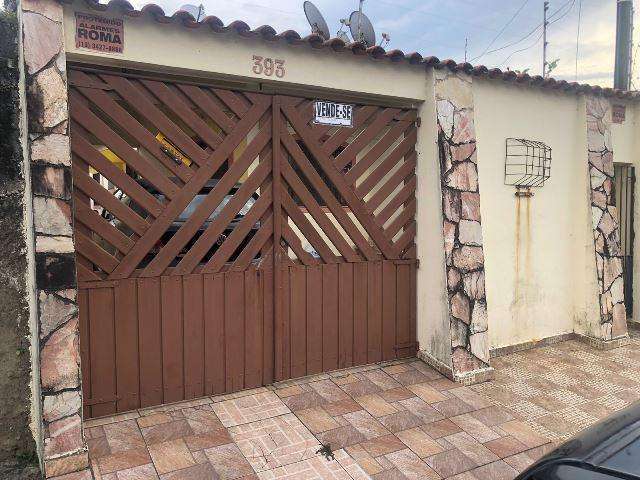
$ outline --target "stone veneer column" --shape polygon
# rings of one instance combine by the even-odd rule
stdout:
[[[82,470],[88,467],[87,447],[82,432],[82,406],[76,278],[71,195],[72,188],[65,56],[62,6],[56,0],[22,0],[20,4],[22,26],[27,115],[35,245],[35,268],[40,348],[40,379],[42,399],[42,419],[45,475],[49,477]],[[91,474],[87,471],[80,478],[91,478]]]
[[[462,72],[452,72],[448,69],[434,70],[434,83],[438,132],[443,220],[443,225],[451,347],[451,376],[456,380],[471,383],[488,379],[493,373],[489,363],[488,326],[481,219],[472,87],[472,77]]]
[[[607,98],[587,96],[586,101],[588,159],[590,183],[590,202],[591,206],[600,311],[600,325],[588,333],[597,347],[616,346],[628,339],[624,298],[624,283],[620,242],[620,236],[615,204],[613,152],[611,148],[611,104]]]

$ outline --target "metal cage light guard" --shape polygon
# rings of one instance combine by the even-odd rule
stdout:
[[[531,196],[530,189],[543,186],[546,180],[550,179],[551,157],[551,148],[544,143],[540,141],[517,138],[507,138],[505,148],[506,155],[505,160],[505,185],[515,186],[519,191],[515,195]]]

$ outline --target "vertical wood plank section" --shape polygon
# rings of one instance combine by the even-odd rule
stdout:
[[[355,365],[362,365],[367,363],[368,336],[367,325],[367,304],[368,300],[367,287],[368,263],[355,263],[353,266],[354,271],[353,276],[353,344],[354,346],[353,359]]]
[[[410,351],[410,356],[416,355],[418,350],[417,339],[417,263],[412,263],[410,267],[410,338],[413,345]]]
[[[91,388],[93,403],[92,412],[95,417],[116,413],[116,402],[112,400],[116,394],[115,345],[113,289],[107,286],[106,288],[97,288],[89,290],[89,319],[91,335],[90,343],[92,372],[91,383]]]
[[[306,267],[302,266],[290,267],[290,321],[291,343],[291,376],[294,378],[306,375],[307,371],[307,320],[306,315],[307,311],[306,302],[307,293],[306,280]]]
[[[117,411],[120,412],[132,410],[140,407],[139,382],[138,322],[137,313],[137,296],[136,281],[132,279],[117,281],[114,293],[116,355],[117,389],[119,399],[117,403]]]
[[[199,398],[204,395],[204,322],[203,313],[204,309],[203,302],[203,275],[198,274],[181,277],[183,281],[184,348],[184,399]]]
[[[263,384],[267,385],[275,382],[274,365],[274,325],[273,296],[274,289],[273,284],[273,270],[269,268],[257,270],[260,274],[260,285],[262,293],[263,311],[263,377]]]
[[[244,352],[245,360],[245,388],[254,388],[262,385],[263,331],[262,298],[262,292],[260,288],[260,279],[258,273],[254,268],[244,272],[245,300],[245,340],[246,344]]]
[[[410,356],[412,339],[411,338],[411,313],[411,292],[410,271],[411,265],[407,264],[400,264],[396,266],[397,277],[396,290],[397,307],[396,310],[396,341],[398,346],[396,353],[398,357],[405,357]]]
[[[323,297],[322,266],[318,265],[306,267],[306,305],[307,337],[306,341],[307,349],[307,374],[314,374],[322,372],[323,368],[323,321],[322,317]]]
[[[285,266],[281,265],[280,268],[282,274],[280,278],[281,284],[280,296],[281,308],[280,312],[282,329],[282,371],[283,379],[291,378],[291,290],[291,281],[290,277],[293,266]]]
[[[281,267],[282,261],[281,257],[282,253],[281,245],[282,231],[281,198],[280,191],[282,187],[281,166],[281,142],[280,138],[283,119],[281,112],[281,98],[275,94],[272,99],[272,199],[274,235],[273,240],[273,273],[274,317],[275,359],[275,380],[281,380],[285,378],[284,350],[285,346],[283,318],[282,313],[283,302],[282,274]]]
[[[225,390],[228,392],[238,391],[244,388],[244,374],[245,364],[244,360],[245,344],[245,330],[244,325],[245,321],[244,272],[232,272],[225,273],[225,292],[224,311],[225,333],[225,355],[226,375]]]
[[[323,264],[322,267],[322,312],[323,337],[323,370],[327,371],[338,369],[339,328],[338,289],[338,264]]]
[[[163,400],[162,381],[162,353],[161,304],[160,278],[155,278],[137,279],[138,303],[139,335],[140,381],[141,407],[161,404]]]
[[[208,274],[203,276],[204,316],[205,360],[205,395],[222,394],[225,390],[225,336],[224,325],[225,301],[224,274]]]
[[[382,360],[382,262],[368,262],[368,324],[367,328],[368,338],[368,363],[374,363]]]
[[[183,352],[183,330],[182,307],[182,276],[162,276],[161,281],[161,308],[162,330],[162,354],[163,376],[163,396],[164,403],[175,402],[184,399]]]
[[[396,336],[396,267],[393,262],[385,261],[382,264],[382,286],[383,290],[382,307],[382,347],[383,360],[390,360],[396,358],[396,352],[395,348],[397,343]]]
[[[84,289],[79,289],[77,298],[79,315],[80,348],[82,367],[82,389],[83,399],[87,400],[92,398],[91,381],[90,342],[90,337],[88,295],[88,290]],[[92,406],[85,406],[83,410],[83,416],[86,418],[92,418]]]
[[[354,309],[353,268],[353,264],[349,263],[339,264],[339,368],[345,368],[353,365],[354,317]]]

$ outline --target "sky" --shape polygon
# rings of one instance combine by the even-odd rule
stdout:
[[[434,55],[442,59],[451,58],[457,61],[465,60],[465,39],[467,43],[467,58],[471,63],[515,70],[527,70],[531,74],[542,74],[542,28],[537,28],[542,24],[543,0],[365,0],[363,10],[371,20],[379,39],[382,32],[390,34],[391,42],[386,48],[397,48],[407,52],[417,51],[424,56]],[[560,59],[551,75],[556,78],[612,87],[613,79],[615,40],[616,0],[550,0],[548,36],[548,60]],[[303,35],[311,32],[302,8],[302,0],[202,0],[207,15],[216,15],[226,23],[235,20],[243,20],[253,28],[267,23],[279,31],[292,29]],[[358,0],[313,0],[326,19],[333,37],[340,27],[340,20],[358,8]],[[170,15],[188,0],[155,0]],[[634,68],[633,80],[636,86],[640,85],[638,68]],[[580,16],[580,27],[576,70],[576,43]],[[134,6],[139,7],[148,2],[143,0],[133,0]],[[636,11],[634,22],[637,26],[640,19]],[[640,36],[636,35],[635,44],[640,40]]]

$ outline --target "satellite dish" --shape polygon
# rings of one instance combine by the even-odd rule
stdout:
[[[364,42],[368,47],[376,44],[375,32],[373,26],[367,16],[363,13],[359,11],[353,11],[349,18],[349,28],[354,41]]]
[[[325,20],[319,10],[312,2],[307,0],[303,4],[303,8],[307,19],[312,29],[312,32],[319,35],[327,41],[330,37],[329,28]]]
[[[197,6],[190,4],[185,4],[179,8],[179,10],[184,11],[192,15],[196,21],[199,21],[204,15],[204,6],[201,4]]]

